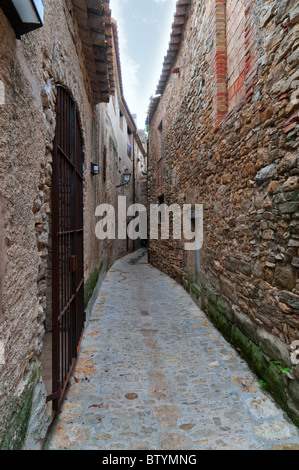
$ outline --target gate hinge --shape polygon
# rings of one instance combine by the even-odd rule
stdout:
[[[47,403],[58,399],[61,397],[61,392],[60,390],[56,392],[47,396],[46,401]]]

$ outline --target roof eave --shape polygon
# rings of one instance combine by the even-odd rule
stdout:
[[[187,17],[191,3],[191,0],[178,0],[176,6],[176,10],[174,16],[174,21],[173,21],[168,50],[163,62],[162,71],[158,85],[156,90],[156,94],[159,98],[159,100],[155,99],[156,97],[153,98],[151,104],[148,116],[146,122],[147,126],[150,123],[155,113],[161,97],[169,80],[173,66],[176,60],[178,53],[180,49],[185,27]]]

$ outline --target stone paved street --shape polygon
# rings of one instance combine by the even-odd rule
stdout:
[[[103,285],[81,345],[80,355],[63,406],[45,446],[50,449],[152,450],[247,449],[299,449],[299,439],[298,430],[278,407],[267,393],[260,389],[259,382],[233,348],[227,343],[180,285],[148,264],[146,250],[141,250],[116,262],[108,273]]]

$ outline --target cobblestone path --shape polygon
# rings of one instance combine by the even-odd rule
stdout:
[[[260,389],[258,380],[235,351],[223,338],[180,285],[148,264],[145,250],[140,250],[117,262],[108,273],[105,280],[83,339],[79,358],[61,411],[46,445],[50,449],[155,450],[244,449],[299,449],[299,431],[276,405],[268,394]]]

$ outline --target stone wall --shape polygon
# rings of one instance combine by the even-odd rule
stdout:
[[[235,83],[242,76],[243,83],[232,92],[226,80],[226,71],[231,69],[228,32],[232,23],[224,21],[237,2],[212,0],[205,2],[192,0],[183,38],[172,67],[180,71],[170,75],[150,124],[149,153],[149,203],[156,203],[160,190],[158,154],[160,142],[156,132],[163,119],[164,196],[166,204],[204,204],[204,242],[199,261],[195,261],[196,254],[185,253],[182,240],[151,241],[149,255],[152,263],[181,282],[191,291],[228,340],[241,350],[248,361],[295,422],[299,424],[299,369],[290,360],[290,344],[299,338],[299,282],[297,278],[299,238],[298,231],[298,184],[299,74],[298,70],[299,50],[299,8],[293,1],[270,1],[238,2],[237,23],[243,29],[233,47],[240,45],[240,56],[235,65],[237,71]],[[196,284],[197,275],[195,266],[199,266],[199,279]]]
[[[0,449],[40,449],[53,416],[51,405],[46,403],[46,398],[51,392],[51,349],[52,307],[52,209],[51,205],[53,146],[56,129],[56,106],[57,84],[65,87],[75,103],[82,136],[84,159],[84,256],[85,308],[99,279],[116,259],[133,249],[132,241],[127,247],[127,241],[97,240],[95,228],[98,221],[95,214],[98,204],[109,203],[117,208],[117,194],[128,195],[128,204],[133,203],[133,183],[118,190],[116,186],[122,183],[123,170],[127,167],[133,174],[133,161],[127,156],[127,114],[124,119],[124,131],[120,130],[119,115],[120,89],[116,89],[116,97],[108,96],[109,89],[113,95],[117,83],[116,56],[111,34],[109,1],[103,2],[100,18],[96,10],[85,12],[85,3],[74,0],[45,0],[44,26],[17,41],[9,22],[0,8],[0,262]],[[89,47],[90,40],[87,19],[90,15],[104,30],[92,35],[96,42],[97,68],[93,69],[93,46]],[[101,174],[92,176],[90,163],[99,164]],[[104,150],[106,155],[106,174],[104,179]],[[134,154],[137,162],[137,146],[135,142]],[[96,2],[95,8],[100,8],[100,2]],[[135,176],[135,193],[138,186]],[[103,42],[103,50],[97,47]]]
[[[51,329],[51,187],[53,143],[56,125],[56,84],[62,84],[74,98],[80,120],[84,149],[84,221],[85,231],[84,246],[85,258],[84,275],[87,282],[96,268],[100,268],[105,256],[105,246],[96,239],[94,228],[95,224],[95,209],[100,200],[100,195],[96,190],[96,180],[90,173],[91,163],[98,149],[97,140],[98,127],[94,120],[95,114],[89,78],[85,68],[85,61],[70,1],[45,0],[44,27],[24,36],[18,42],[8,21],[0,8],[0,81],[1,85],[0,108],[0,252],[0,338],[4,351],[4,363],[0,365],[0,449],[31,448],[40,448],[52,416],[51,409],[46,404],[46,393],[41,366],[41,355],[44,345],[45,331]]]

